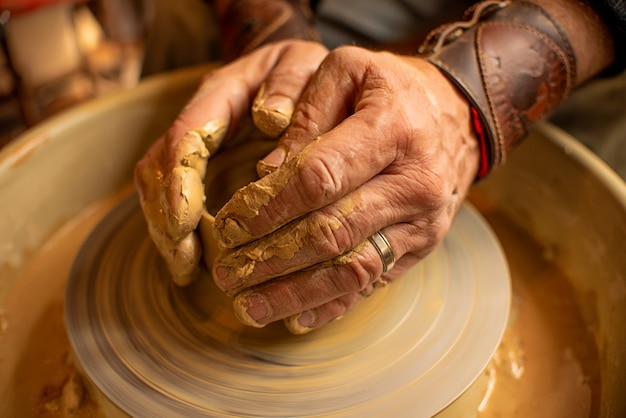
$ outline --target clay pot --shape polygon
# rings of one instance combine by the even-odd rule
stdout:
[[[132,168],[149,144],[166,129],[192,92],[200,77],[209,68],[201,67],[162,76],[146,81],[138,88],[80,106],[32,129],[0,153],[0,366],[0,408],[4,416],[18,416],[22,403],[15,397],[18,366],[33,337],[33,329],[42,316],[51,298],[62,298],[63,284],[67,272],[63,270],[24,275],[39,250],[55,243],[50,241],[53,234],[91,205],[131,185]],[[512,157],[507,165],[477,187],[478,192],[487,197],[533,237],[572,281],[582,306],[585,319],[593,331],[600,355],[601,395],[599,416],[626,416],[626,400],[622,391],[626,384],[626,327],[622,324],[626,314],[626,206],[626,186],[608,167],[577,142],[555,127],[545,124],[539,128]],[[25,304],[29,309],[17,309]]]

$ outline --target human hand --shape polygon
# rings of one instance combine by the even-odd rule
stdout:
[[[343,47],[329,53],[305,90],[295,110],[292,123],[280,140],[280,145],[265,158],[264,162],[279,165],[276,171],[237,191],[215,217],[215,235],[227,249],[215,261],[212,274],[219,287],[234,297],[235,308],[241,322],[260,327],[283,318],[291,332],[303,333],[319,327],[349,311],[355,303],[378,287],[392,281],[434,249],[444,238],[476,174],[479,162],[478,142],[473,133],[468,102],[435,67],[420,58],[369,51],[355,47]],[[381,230],[389,241],[396,259],[395,267],[385,273],[382,259],[367,238]]]
[[[295,102],[327,52],[321,44],[301,41],[288,41],[262,47],[239,59],[206,75],[196,93],[164,136],[155,142],[135,167],[135,181],[150,233],[177,284],[186,285],[196,277],[203,247],[196,230],[205,202],[204,184],[207,162],[220,146],[227,147],[238,139],[236,133],[249,132],[251,105],[255,125],[268,136],[277,137],[289,123]]]

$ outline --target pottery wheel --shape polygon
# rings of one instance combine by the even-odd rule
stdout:
[[[199,281],[186,288],[174,287],[150,238],[136,196],[132,195],[111,212],[91,234],[75,260],[66,291],[66,325],[76,358],[91,381],[116,406],[132,416],[355,416],[400,416],[412,411],[431,417],[455,400],[481,373],[497,347],[505,327],[510,301],[509,274],[502,250],[488,226],[473,208],[464,205],[443,245],[400,279],[360,303],[351,313],[321,329],[302,336],[290,335],[279,322],[258,330],[240,324],[232,312],[230,299],[219,291],[206,271]]]

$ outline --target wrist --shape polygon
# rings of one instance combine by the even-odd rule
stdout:
[[[476,112],[468,98],[449,77],[436,66],[428,62],[424,62],[429,68],[422,68],[428,75],[428,83],[429,89],[437,98],[437,102],[433,103],[433,107],[437,109],[443,114],[439,116],[439,123],[445,127],[445,133],[442,137],[444,148],[456,173],[456,181],[459,192],[463,195],[475,181],[486,175],[489,159],[483,157],[483,152],[487,151],[486,138],[482,125],[475,117]]]
[[[485,1],[470,9],[469,20],[447,25],[433,32],[419,50],[425,59],[437,66],[464,94],[479,117],[481,123],[475,123],[475,128],[484,132],[483,157],[488,158],[488,162],[481,161],[481,172],[487,171],[503,163],[508,153],[528,132],[534,123],[552,112],[568,95],[576,79],[576,60],[568,38],[555,20],[545,10],[530,2]]]

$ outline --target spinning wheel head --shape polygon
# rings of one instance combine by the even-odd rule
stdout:
[[[432,416],[454,401],[478,377],[496,349],[505,327],[510,300],[510,287],[507,266],[497,240],[479,215],[469,206],[462,209],[442,246],[403,277],[360,303],[351,314],[303,337],[291,335],[280,325],[259,329],[242,326],[233,315],[230,299],[217,289],[207,272],[189,288],[174,287],[149,236],[135,195],[124,200],[93,232],[75,260],[66,291],[66,323],[73,350],[86,375],[111,402],[130,415],[237,416],[378,416],[417,410]]]

